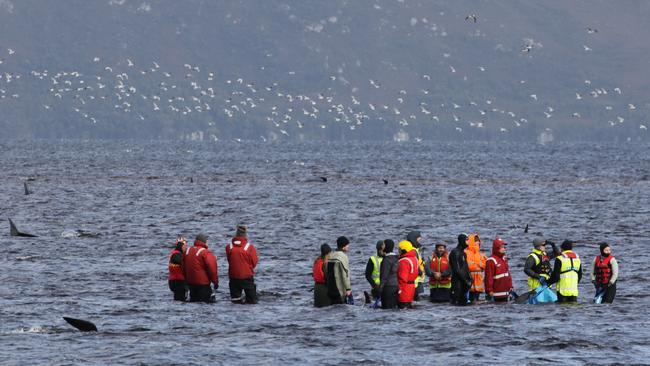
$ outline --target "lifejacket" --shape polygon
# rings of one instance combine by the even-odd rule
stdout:
[[[326,280],[324,270],[324,262],[323,258],[319,256],[315,261],[313,265],[313,269],[312,274],[314,280],[316,284],[325,284]]]
[[[548,280],[552,272],[552,268],[549,257],[543,252],[537,249],[533,249],[533,250],[528,257],[532,256],[535,261],[535,266],[532,267],[533,271]],[[527,282],[530,290],[537,289],[541,284],[537,278],[529,277]]]
[[[375,255],[369,257],[373,264],[373,271],[371,277],[372,275],[373,282],[377,285],[381,284],[380,283],[380,266],[382,262],[383,258]]]
[[[449,268],[448,254],[445,252],[444,256],[439,257],[434,254],[431,258],[429,264],[429,269],[433,272],[437,272],[441,273],[445,271]],[[434,278],[433,276],[429,277],[429,288],[451,288],[451,275],[445,277],[441,277],[439,280]]]
[[[561,265],[559,281],[557,283],[556,288],[557,292],[563,296],[578,296],[578,272],[581,266],[581,262],[577,254],[569,250],[562,252],[562,254],[556,258],[561,261]]]
[[[169,281],[185,281],[185,276],[183,270],[182,264],[177,264],[171,262],[173,256],[177,254],[184,255],[179,249],[174,249],[170,254],[168,260],[169,277]]]
[[[603,257],[599,255],[600,256],[596,256],[595,265],[596,284],[609,284],[611,277],[612,271],[610,261],[614,258],[611,254],[603,259]]]
[[[486,284],[486,293],[492,290],[494,298],[503,298],[508,297],[512,288],[512,279],[509,272],[508,262],[501,257],[493,255],[487,259],[486,265],[489,265],[491,261],[494,265],[494,273],[489,273],[486,269],[486,276],[485,280]],[[488,282],[490,279],[492,282],[490,287]],[[492,276],[492,279],[487,277]]]
[[[189,285],[208,285],[211,283],[218,284],[218,271],[217,258],[208,248],[207,244],[199,240],[195,240],[194,246],[187,248],[183,256],[184,270],[186,280]]]
[[[254,276],[254,271],[258,261],[257,251],[254,245],[248,241],[246,237],[234,237],[229,245],[227,245],[225,250],[229,266],[228,272],[231,279],[248,279]]]

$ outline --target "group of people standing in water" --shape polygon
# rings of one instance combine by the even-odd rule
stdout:
[[[480,252],[481,240],[478,234],[459,234],[457,246],[448,253],[445,243],[438,243],[430,257],[423,258],[421,241],[422,237],[420,231],[412,231],[400,242],[395,253],[395,242],[390,239],[378,241],[376,245],[376,253],[369,258],[365,271],[365,277],[372,289],[369,293],[364,291],[367,304],[385,309],[412,307],[412,303],[419,300],[428,284],[430,301],[436,303],[449,303],[462,306],[479,303],[482,293],[487,302],[506,303],[518,297],[514,290],[506,253],[507,243],[497,236],[493,241],[491,257]],[[566,239],[559,248],[552,242],[539,237],[532,241],[532,250],[525,262],[524,271],[528,278],[528,294],[532,294],[556,284],[557,302],[563,303],[578,302],[578,284],[582,278],[582,262],[573,249],[574,242]],[[335,251],[327,244],[321,245],[321,255],[313,262],[314,296],[314,306],[323,307],[335,304],[353,303],[350,275],[349,260],[347,254],[350,243],[345,236],[337,238]],[[607,243],[601,243],[600,254],[591,261],[590,278],[596,289],[598,302],[612,303],[616,293],[616,283],[618,279],[618,264]],[[547,253],[547,246],[551,247],[551,252]]]
[[[493,241],[491,257],[481,253],[481,240],[478,234],[459,234],[457,246],[448,253],[445,243],[437,243],[430,257],[424,258],[421,232],[412,231],[396,245],[392,239],[377,241],[375,254],[370,257],[365,268],[365,277],[372,289],[365,293],[366,303],[385,309],[409,308],[423,296],[425,286],[429,286],[429,301],[436,303],[449,303],[462,306],[479,303],[482,293],[487,302],[505,303],[516,298],[506,252],[507,243],[497,236]],[[189,246],[185,238],[178,237],[168,260],[169,286],[176,301],[214,302],[219,283],[217,258],[208,247],[208,236],[201,233],[196,236],[193,246]],[[556,284],[557,302],[577,302],[579,284],[583,275],[581,259],[573,250],[573,241],[565,240],[559,248],[552,242],[540,237],[533,239],[533,247],[524,264],[524,271],[528,278],[528,295]],[[314,281],[314,306],[322,307],[338,304],[353,304],[349,259],[347,255],[350,242],[344,235],[336,240],[335,251],[327,244],[321,245],[321,253],[313,263],[312,274]],[[259,258],[255,247],[248,239],[246,226],[238,225],[235,234],[225,249],[228,265],[229,289],[231,302],[253,304],[259,302],[254,277]],[[596,289],[598,302],[611,303],[615,298],[619,269],[618,264],[607,243],[601,243],[600,252],[591,263],[590,278]]]
[[[187,294],[189,289],[189,302],[216,302],[214,293],[219,287],[218,267],[217,258],[208,247],[208,236],[202,233],[196,236],[193,247],[188,246],[186,239],[180,235],[177,239],[174,248],[170,254],[168,262],[169,278],[169,287],[177,301],[187,301]],[[248,239],[246,226],[238,225],[234,236],[231,241],[224,249],[229,266],[228,271],[230,296],[233,303],[242,303],[254,304],[258,302],[258,296],[254,279],[255,269],[258,263],[258,255],[255,247]]]

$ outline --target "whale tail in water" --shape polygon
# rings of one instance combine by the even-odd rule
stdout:
[[[71,325],[79,330],[83,332],[98,331],[97,327],[91,322],[84,320],[66,317],[63,317],[64,320]]]
[[[10,236],[27,237],[38,237],[35,235],[30,234],[26,233],[19,232],[12,220],[9,217],[10,229]]]

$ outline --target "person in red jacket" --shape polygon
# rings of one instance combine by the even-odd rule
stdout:
[[[237,228],[236,233],[230,244],[226,246],[226,254],[229,265],[229,283],[231,302],[240,303],[256,304],[258,301],[254,279],[254,271],[258,262],[258,258],[255,246],[247,240],[247,228],[240,224]],[[245,293],[245,298],[242,294],[242,289]]]
[[[400,256],[399,256],[397,273],[399,290],[398,297],[398,308],[402,309],[411,307],[415,294],[415,280],[417,279],[419,272],[419,267],[416,252],[413,246],[410,242],[405,240],[399,243]]]
[[[313,264],[312,275],[315,283],[314,290],[314,307],[326,307],[332,305],[328,295],[328,290],[326,280],[325,270],[328,258],[332,250],[328,244],[323,244],[321,247],[321,255],[317,257]]]
[[[492,300],[496,302],[507,302],[510,294],[513,288],[511,275],[510,275],[508,263],[506,255],[506,247],[507,243],[498,237],[493,241],[492,254],[488,259],[486,263],[485,276],[485,290],[487,300]]]
[[[187,242],[185,238],[181,236],[176,239],[175,247],[169,255],[168,266],[169,273],[168,282],[169,287],[174,295],[174,300],[179,301],[186,301],[187,287],[183,270],[183,254],[187,247]]]
[[[200,232],[196,238],[193,246],[186,250],[183,257],[185,278],[190,291],[190,302],[216,302],[210,284],[211,282],[214,286],[214,290],[218,289],[218,273],[217,258],[208,248],[207,242],[208,236]]]

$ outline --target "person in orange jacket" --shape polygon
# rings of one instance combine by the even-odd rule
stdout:
[[[479,299],[480,294],[484,292],[484,272],[487,259],[486,255],[480,252],[480,247],[481,241],[478,234],[470,234],[468,240],[468,247],[465,251],[468,265],[472,279],[472,285],[470,289],[469,300],[473,303],[477,303]]]
[[[411,308],[414,298],[416,289],[415,282],[419,274],[418,265],[418,261],[415,249],[409,241],[404,240],[399,243],[399,248],[400,254],[398,262],[397,276],[399,289],[398,296],[398,308],[402,309],[407,308]]]

